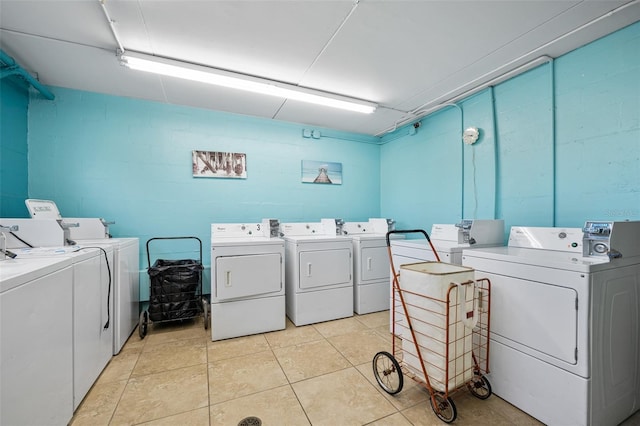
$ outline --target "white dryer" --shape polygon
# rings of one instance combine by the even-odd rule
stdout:
[[[260,223],[220,223],[211,225],[211,328],[213,341],[230,338],[284,329],[286,325],[285,305],[284,264],[285,253],[284,240],[278,237],[279,222],[268,218]]]
[[[314,223],[282,223],[281,228],[285,242],[286,298],[286,312],[290,320],[297,326],[353,316],[353,290],[352,263],[353,248],[351,238],[336,235],[336,224],[325,226],[320,222]]]
[[[390,273],[388,249],[386,242],[386,233],[394,228],[394,220],[382,218],[371,218],[366,222],[345,222],[342,228],[344,235],[351,237],[353,244],[354,299],[354,313],[363,314],[381,311],[390,309],[389,294]],[[393,234],[392,238],[404,238],[403,235]]]
[[[547,424],[596,425],[617,425],[640,408],[640,243],[640,222],[588,222],[584,228],[511,227],[508,246],[463,251],[463,264],[475,269],[477,278],[489,278],[491,282],[491,297],[490,380],[495,394]]]
[[[475,219],[471,220],[463,220],[457,224],[434,224],[429,235],[432,243],[442,262],[462,265],[462,250],[470,248],[500,246],[504,245],[504,221],[500,219],[480,220]],[[432,250],[425,238],[418,239],[396,240],[391,241],[391,245],[394,264],[397,273],[402,264],[436,260]]]
[[[401,265],[437,260],[433,252],[434,248],[441,262],[461,265],[463,249],[499,246],[504,246],[504,219],[494,219],[483,220],[475,219],[466,219],[457,224],[434,224],[429,235],[433,248],[429,244],[427,240],[421,235],[416,239],[399,240],[395,239],[390,241],[393,263],[396,273],[400,273]],[[401,321],[404,316],[400,302],[397,297],[394,305],[392,289],[390,296],[390,304],[396,308],[396,321]],[[393,316],[390,314],[390,331],[393,331]],[[393,287],[393,276],[390,276],[391,290]]]

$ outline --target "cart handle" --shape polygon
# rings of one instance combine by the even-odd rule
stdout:
[[[194,239],[198,241],[199,245],[199,253],[200,263],[202,263],[202,242],[198,237],[192,236],[187,236],[183,237],[156,237],[149,239],[146,243],[147,257],[148,263],[148,267],[151,268],[149,245],[150,242],[154,240],[166,240],[189,239]]]
[[[428,243],[434,254],[436,261],[440,262],[439,256],[435,248],[432,243],[430,238],[426,231],[419,229],[412,230],[391,230],[386,233],[386,244],[390,251],[390,234],[400,234],[421,233],[425,237]]]

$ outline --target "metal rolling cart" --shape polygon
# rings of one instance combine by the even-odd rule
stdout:
[[[394,395],[402,390],[405,375],[426,387],[429,392],[431,407],[438,418],[446,423],[452,423],[457,417],[456,407],[450,395],[466,387],[478,399],[487,399],[492,393],[490,383],[484,375],[489,372],[490,281],[485,278],[474,280],[474,270],[468,267],[441,262],[428,234],[423,230],[397,230],[387,232],[386,239],[393,279],[392,328],[392,353],[384,351],[377,353],[373,359],[373,372],[378,383],[387,393]],[[401,287],[399,276],[394,267],[389,235],[394,233],[408,234],[420,232],[427,240],[437,261],[401,265],[403,282]]]
[[[139,334],[142,339],[146,336],[150,322],[156,323],[191,319],[203,314],[204,320],[204,328],[208,330],[209,320],[209,302],[202,294],[202,241],[196,237],[156,237],[148,240],[146,244],[150,289],[149,308],[141,312],[139,322]],[[151,266],[150,243],[155,240],[192,240],[197,241],[199,248],[199,259],[158,259]]]

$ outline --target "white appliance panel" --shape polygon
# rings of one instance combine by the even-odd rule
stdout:
[[[74,410],[78,407],[85,396],[112,356],[113,338],[113,330],[111,324],[107,329],[103,328],[107,322],[107,306],[108,280],[105,269],[100,269],[104,261],[101,253],[92,258],[74,264],[73,273],[73,310],[74,352]]]
[[[225,256],[216,258],[216,270],[215,297],[219,300],[230,300],[245,297],[256,296],[278,292],[282,289],[282,275],[281,266],[282,258],[279,253],[260,254],[239,256]]]
[[[212,304],[211,318],[212,326],[212,337],[214,341],[284,329],[286,327],[285,296],[276,296],[274,297],[257,297]]]
[[[361,281],[369,281],[383,279],[387,279],[389,276],[389,269],[388,252],[386,246],[382,247],[363,247],[361,250],[360,265]]]
[[[72,312],[72,286],[73,272],[66,259],[59,259],[59,267],[33,279],[29,278],[8,290],[0,293],[0,334],[2,341],[0,348],[0,425],[66,425],[71,419],[74,411],[73,398],[73,335]],[[43,262],[29,260],[21,261],[11,261],[15,265]],[[47,263],[54,264],[56,260],[46,259]],[[9,264],[3,262],[2,269]]]
[[[351,283],[351,251],[347,249],[334,249],[330,250],[324,250],[302,251],[299,254],[299,281],[300,289],[305,290],[316,289],[338,285]]]
[[[576,364],[577,336],[578,338],[577,311],[578,295],[574,289],[483,272],[478,272],[478,276],[490,279],[492,288],[491,325],[491,333],[513,341],[569,364]]]
[[[587,402],[589,393],[590,384],[589,380],[556,367],[550,364],[525,354],[499,342],[490,341],[490,372],[487,377],[495,394],[548,425],[569,425],[573,426],[589,424],[588,406]],[[596,423],[592,426],[601,426]]]
[[[140,286],[139,279],[140,275],[139,256],[139,238],[133,237],[129,238],[100,238],[75,241],[82,246],[101,246],[106,245],[113,248],[113,259],[111,272],[113,283],[112,287],[113,311],[112,321],[113,331],[113,355],[117,355],[139,323],[139,316]]]

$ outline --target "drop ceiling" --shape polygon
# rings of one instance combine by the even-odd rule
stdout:
[[[434,107],[541,57],[556,57],[640,20],[640,1],[611,0],[501,1],[300,0],[296,1],[250,1],[106,0],[46,1],[0,0],[0,47],[42,83],[48,85],[248,115],[368,135],[380,135],[423,115]],[[375,113],[367,115],[343,111],[136,71],[121,66],[118,59],[119,45],[126,51],[141,52],[375,102],[379,105]]]

